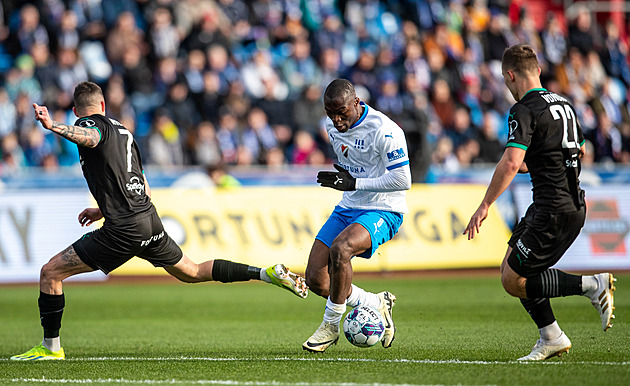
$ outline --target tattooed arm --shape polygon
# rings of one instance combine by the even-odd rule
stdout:
[[[88,127],[83,127],[63,124],[52,120],[45,106],[40,106],[34,103],[33,106],[35,110],[35,117],[37,121],[41,122],[44,128],[48,129],[81,146],[93,148],[97,146],[100,140],[100,133],[97,129]]]

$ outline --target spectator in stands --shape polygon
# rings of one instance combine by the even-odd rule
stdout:
[[[8,51],[15,57],[23,53],[30,52],[33,45],[38,43],[48,45],[50,41],[48,33],[46,29],[40,22],[40,14],[38,9],[32,4],[26,4],[20,9],[19,16],[19,26],[17,30],[10,34],[7,40],[8,46]]]
[[[310,43],[305,36],[300,36],[295,38],[291,44],[291,55],[285,59],[281,66],[281,71],[283,78],[288,86],[289,90],[288,98],[292,100],[297,99],[307,85],[319,83],[321,78],[321,73],[318,64],[311,55],[311,48]]]
[[[499,118],[495,111],[486,111],[483,115],[483,123],[476,139],[479,144],[479,154],[475,161],[478,162],[496,164],[500,159],[504,150],[504,144],[498,140],[497,129],[499,126],[497,122]]]
[[[224,163],[231,165],[236,164],[238,159],[237,151],[240,144],[239,137],[239,132],[240,130],[237,116],[233,113],[229,107],[225,106],[219,110],[219,117],[216,135],[222,155]]]
[[[215,128],[211,122],[207,121],[202,121],[197,127],[193,135],[188,142],[188,149],[191,153],[192,164],[208,166],[220,164],[222,156],[218,141],[217,140]]]
[[[184,165],[184,157],[180,130],[175,124],[166,111],[161,109],[157,111],[153,123],[152,131],[148,139],[148,157],[147,164],[165,168]]]
[[[274,133],[268,122],[268,119],[264,111],[260,108],[254,107],[249,112],[247,118],[247,124],[241,133],[241,144],[248,149],[253,159],[254,163],[259,164],[263,163],[266,157],[266,153],[271,149],[277,147],[277,141]]]

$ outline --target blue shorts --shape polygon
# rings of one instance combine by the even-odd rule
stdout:
[[[358,256],[365,258],[370,258],[378,247],[394,237],[403,221],[403,215],[399,213],[376,210],[348,209],[336,206],[333,212],[317,234],[316,239],[321,241],[328,247],[330,247],[335,238],[348,226],[353,223],[357,223],[363,226],[370,234],[372,247],[359,255]]]

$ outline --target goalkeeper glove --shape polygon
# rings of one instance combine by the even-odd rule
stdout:
[[[317,182],[321,184],[321,186],[333,188],[337,190],[344,191],[351,191],[356,190],[356,179],[345,169],[338,164],[334,164],[334,166],[339,172],[324,171],[320,171],[317,176]]]

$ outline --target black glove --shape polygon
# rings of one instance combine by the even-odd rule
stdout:
[[[334,166],[339,172],[326,171],[322,171],[318,172],[317,178],[317,182],[321,184],[321,186],[333,188],[337,190],[346,191],[351,191],[356,190],[356,179],[345,169],[338,164],[334,164]]]

